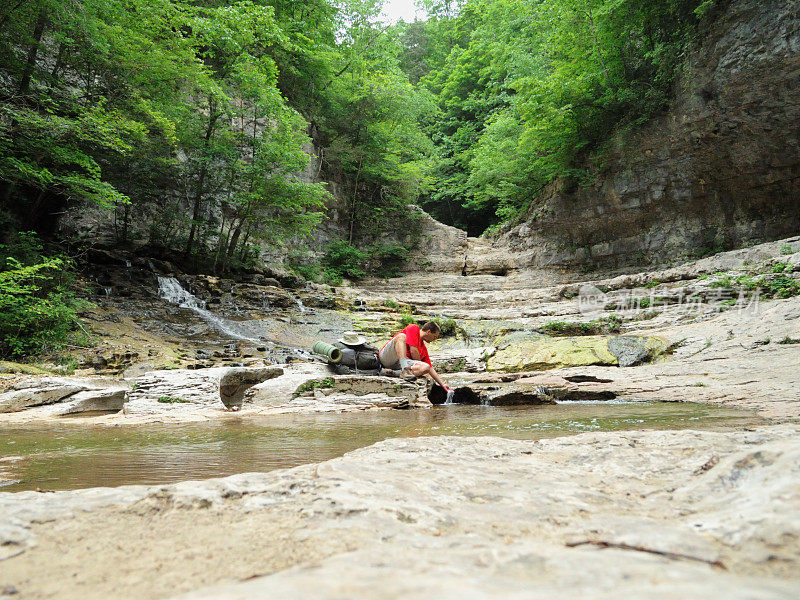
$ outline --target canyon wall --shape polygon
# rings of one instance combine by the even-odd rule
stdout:
[[[568,188],[562,181],[551,185],[533,205],[523,223],[507,230],[492,242],[492,251],[470,256],[467,273],[496,272],[518,269],[594,270],[658,264],[793,235],[800,230],[800,7],[791,0],[732,0],[691,54],[669,112],[632,133],[617,135],[592,186]]]

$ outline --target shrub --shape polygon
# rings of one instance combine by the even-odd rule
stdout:
[[[306,280],[314,282],[319,282],[322,277],[319,266],[317,265],[312,265],[296,264],[290,266],[290,270]]]
[[[416,323],[416,319],[411,312],[404,312],[401,316],[399,320],[400,326],[404,328],[409,325]]]
[[[165,396],[167,395],[158,397],[158,403],[189,403],[189,401],[179,397],[175,396]]]
[[[395,301],[390,299],[386,299],[382,304],[384,307],[392,309],[397,309],[399,308],[399,304]]]
[[[603,333],[617,333],[621,330],[622,319],[615,314],[592,321],[584,322],[571,322],[555,321],[547,322],[541,329],[546,333],[552,335],[571,335],[576,336],[591,335],[595,335]]]
[[[789,255],[793,254],[797,251],[795,250],[794,250],[790,244],[783,244],[781,247],[780,252],[781,250],[781,255]]]
[[[783,299],[789,298],[795,296],[800,295],[800,280],[796,280],[785,274],[780,274],[772,278],[762,277],[759,281],[759,287],[767,297],[773,297]]]
[[[58,350],[70,343],[84,345],[88,344],[88,337],[81,328],[77,312],[89,306],[86,301],[76,298],[69,286],[72,280],[69,261],[61,257],[43,257],[41,244],[32,232],[20,233],[16,243],[0,246],[0,357],[20,358]]]
[[[769,272],[776,274],[777,273],[791,272],[791,264],[781,262],[777,262],[770,267]]]
[[[441,332],[441,337],[447,337],[456,336],[459,334],[465,334],[464,330],[457,323],[454,319],[450,318],[443,319],[435,318],[431,320],[439,325]]]
[[[364,269],[364,263],[368,259],[369,254],[357,248],[349,242],[343,240],[332,243],[328,248],[323,258],[323,264],[326,268],[324,274],[325,279],[330,283],[337,280],[341,283],[342,278],[346,277],[350,279],[358,280],[366,276],[366,272]]]
[[[295,397],[308,392],[318,389],[329,388],[333,387],[335,380],[332,378],[326,378],[320,379],[309,380],[300,385],[294,392]]]
[[[381,277],[387,278],[399,276],[401,268],[408,258],[409,252],[406,247],[399,245],[390,245],[373,250],[372,256],[377,265],[377,274]]]

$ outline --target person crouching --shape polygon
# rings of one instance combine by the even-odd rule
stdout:
[[[442,381],[433,366],[425,342],[433,342],[440,336],[441,330],[437,323],[431,321],[426,323],[421,327],[415,324],[407,326],[382,347],[379,353],[380,362],[386,369],[400,370],[403,377],[409,377],[430,376],[435,382],[449,392],[450,387]]]

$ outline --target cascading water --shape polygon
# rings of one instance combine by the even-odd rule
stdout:
[[[298,297],[293,295],[294,294],[289,293],[289,295],[294,301],[298,307],[301,313],[305,313],[308,310],[303,303]]]
[[[224,319],[207,310],[205,302],[199,299],[183,288],[176,278],[158,276],[159,296],[171,303],[192,310],[219,331],[232,338],[252,342],[261,343],[262,339],[250,336],[243,326],[235,322]]]

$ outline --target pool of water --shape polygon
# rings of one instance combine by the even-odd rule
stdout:
[[[242,419],[233,416],[220,421],[196,424],[131,426],[46,425],[4,428],[0,441],[0,491],[57,490],[129,484],[157,484],[230,475],[243,472],[264,471],[322,461],[388,438],[439,435],[479,436],[484,435],[530,440],[604,430],[655,429],[725,429],[757,424],[757,418],[746,412],[703,405],[668,403],[605,403],[601,404],[565,404],[529,407],[440,406],[427,410],[391,411],[312,415],[285,415]]]

